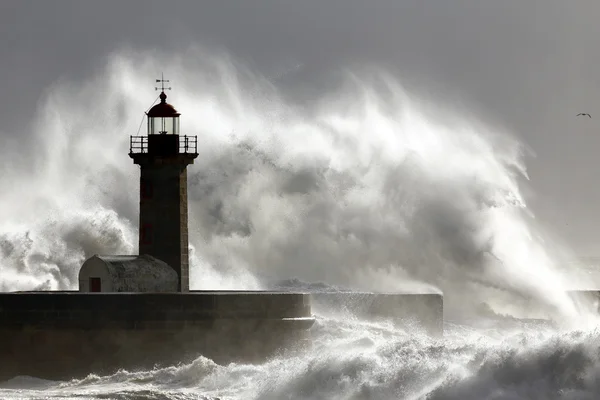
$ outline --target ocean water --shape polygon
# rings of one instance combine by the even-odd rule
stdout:
[[[393,328],[392,324],[335,319],[320,319],[314,329],[314,348],[306,353],[275,358],[261,365],[218,365],[202,356],[192,363],[145,371],[121,371],[109,376],[90,375],[84,379],[61,382],[44,381],[28,377],[20,377],[1,384],[0,397],[8,399],[218,399],[481,399],[597,399],[600,392],[600,331],[595,329],[557,331],[553,329],[523,324],[514,330],[496,329],[489,325],[483,330],[447,323],[445,337],[435,340],[422,335],[414,330]]]
[[[302,354],[283,355],[260,365],[218,365],[202,357],[192,363],[148,371],[121,371],[116,374],[55,383],[24,376],[0,384],[0,398],[204,399],[598,399],[600,344],[593,304],[575,304],[566,294],[567,289],[600,287],[593,270],[580,271],[570,267],[571,251],[536,221],[534,211],[527,208],[527,173],[524,157],[527,151],[512,132],[483,121],[461,104],[439,104],[434,98],[406,91],[400,78],[374,67],[332,72],[326,81],[294,95],[303,78],[302,67],[262,76],[228,54],[196,46],[177,54],[124,50],[114,52],[105,65],[79,82],[63,77],[45,92],[33,119],[19,132],[4,132],[0,156],[0,187],[5,188],[0,197],[0,291],[76,289],[80,263],[93,254],[136,254],[138,171],[128,157],[129,135],[144,134],[143,111],[152,106],[154,79],[164,70],[174,89],[167,98],[181,113],[182,133],[198,136],[200,157],[189,169],[191,284],[193,289],[265,289],[285,280],[288,287],[308,289],[331,286],[374,291],[436,291],[445,294],[445,337],[432,340],[414,328],[339,316],[317,308],[313,349]]]

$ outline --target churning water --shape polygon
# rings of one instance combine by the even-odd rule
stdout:
[[[600,336],[588,305],[572,303],[563,291],[579,284],[571,275],[558,272],[565,253],[537,229],[519,188],[527,178],[521,144],[509,134],[478,121],[475,116],[435,104],[405,91],[395,77],[373,69],[335,74],[318,96],[300,101],[280,88],[286,74],[279,74],[277,81],[258,75],[224,54],[194,48],[183,54],[120,52],[110,59],[105,69],[83,84],[60,80],[44,94],[30,134],[7,133],[19,139],[5,143],[0,153],[0,290],[76,289],[78,268],[93,253],[119,254],[136,253],[138,170],[127,156],[129,135],[136,135],[143,114],[156,95],[151,86],[158,72],[165,70],[175,87],[168,100],[182,113],[182,133],[198,136],[200,157],[189,169],[190,236],[193,289],[265,289],[280,281],[311,287],[329,285],[372,291],[433,290],[445,293],[446,333],[443,339],[426,338],[413,329],[403,330],[381,323],[321,315],[313,330],[314,348],[304,354],[282,355],[262,365],[218,365],[202,357],[190,364],[149,371],[122,371],[111,376],[91,376],[79,381],[49,382],[23,377],[2,384],[0,398],[93,398],[350,399],[485,399],[598,398],[600,391]],[[516,323],[512,317],[535,318],[549,316],[554,324]],[[497,323],[509,319],[512,327]]]
[[[281,356],[261,365],[217,365],[210,360],[202,357],[189,364],[138,372],[121,371],[110,376],[91,375],[84,379],[65,382],[51,382],[22,377],[2,384],[1,398],[165,399],[350,399],[454,399],[597,399],[600,392],[600,352],[598,331],[575,331],[560,333],[543,328],[522,326],[519,330],[509,334],[490,329],[478,331],[448,324],[445,338],[438,341],[426,338],[412,332],[400,331],[384,324],[370,324],[358,321],[327,319],[318,322],[314,329],[315,342],[313,350],[303,355]]]

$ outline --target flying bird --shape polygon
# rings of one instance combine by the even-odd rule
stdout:
[[[591,118],[591,115],[587,113],[580,113],[576,115],[579,116],[589,116],[587,117]]]

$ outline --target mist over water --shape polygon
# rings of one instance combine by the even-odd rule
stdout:
[[[332,72],[331,85],[310,101],[296,101],[285,91],[286,73],[277,74],[277,80],[258,75],[229,55],[196,47],[181,54],[118,51],[96,75],[86,82],[57,81],[43,96],[31,134],[22,137],[32,151],[18,154],[12,144],[0,150],[0,187],[0,290],[76,289],[78,269],[86,258],[94,254],[133,254],[137,253],[138,169],[127,156],[130,135],[136,135],[143,115],[157,95],[151,84],[162,70],[174,88],[167,100],[181,112],[182,134],[198,135],[200,157],[188,169],[192,289],[261,289],[279,285],[315,287],[326,286],[375,291],[443,291],[448,321],[484,313],[525,317],[550,316],[561,322],[580,322],[582,310],[563,293],[574,285],[557,272],[560,249],[537,230],[519,186],[527,177],[521,144],[505,131],[404,90],[399,79],[376,68]],[[561,333],[545,330],[519,331],[508,339],[452,325],[443,343],[384,325],[326,319],[318,321],[315,350],[305,355],[278,358],[263,366],[219,366],[201,357],[190,365],[155,371],[129,372],[62,384],[47,383],[56,397],[111,392],[116,398],[162,398],[157,393],[201,393],[228,398],[297,398],[316,399],[419,398],[429,392],[433,399],[469,398],[465,393],[485,394],[513,379],[510,363],[516,362],[524,375],[563,357],[572,359],[582,370],[538,372],[542,393],[553,393],[552,378],[558,376],[584,396],[596,390],[594,375],[598,368],[596,331]],[[523,380],[507,398],[531,397],[531,385]],[[145,120],[139,134],[145,134]]]
[[[192,287],[206,289],[257,289],[291,278],[357,289],[385,291],[413,290],[444,291],[449,309],[501,299],[493,308],[523,301],[571,315],[573,306],[560,294],[563,284],[556,273],[552,258],[537,232],[531,230],[527,210],[519,190],[519,179],[526,177],[521,144],[505,132],[482,124],[471,115],[463,116],[406,92],[396,78],[377,69],[332,72],[332,86],[307,103],[289,101],[269,77],[259,76],[227,55],[194,47],[184,54],[162,54],[124,51],[116,53],[94,78],[82,83],[59,80],[41,99],[27,154],[6,153],[0,185],[12,189],[2,196],[0,227],[1,290],[50,289],[75,289],[78,269],[84,259],[94,253],[136,253],[138,172],[127,155],[129,135],[136,135],[144,112],[155,97],[152,84],[157,71],[166,71],[174,87],[168,98],[182,114],[182,133],[198,136],[200,157],[189,169],[190,233],[192,247]],[[16,169],[10,160],[33,163],[33,169]],[[287,75],[279,73],[277,82],[281,85]]]

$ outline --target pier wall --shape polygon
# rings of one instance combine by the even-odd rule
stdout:
[[[137,369],[190,361],[202,354],[218,363],[239,362],[254,362],[266,359],[279,352],[309,345],[309,330],[314,322],[311,312],[310,295],[298,293],[252,292],[130,293],[29,292],[0,294],[0,380],[19,375],[27,375],[50,379],[68,379],[93,373],[106,374],[122,368]]]

